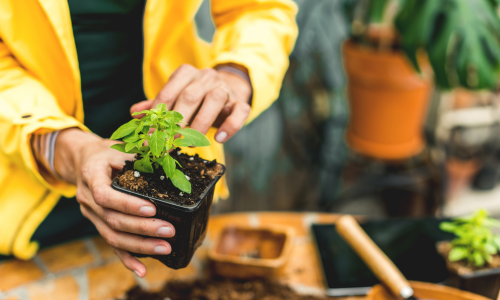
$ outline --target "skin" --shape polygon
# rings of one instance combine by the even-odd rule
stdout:
[[[56,171],[64,180],[77,186],[76,197],[83,215],[93,223],[101,235],[109,244],[125,266],[141,277],[146,276],[146,267],[138,260],[130,255],[129,252],[146,254],[167,255],[172,251],[169,243],[154,237],[171,237],[175,235],[175,228],[168,222],[152,218],[156,213],[155,206],[148,201],[118,192],[111,188],[112,174],[123,167],[124,161],[133,159],[133,155],[122,153],[110,148],[115,142],[75,128],[69,128],[60,132],[56,141],[54,165]],[[230,73],[208,69],[199,70],[189,65],[183,65],[174,72],[169,81],[152,101],[144,101],[132,106],[131,112],[149,109],[160,103],[165,103],[169,109],[173,109],[182,113],[186,120],[190,120],[191,127],[203,133],[207,132],[211,126],[219,127],[215,137],[218,142],[223,143],[229,139],[242,127],[250,112],[249,98],[252,90],[250,84],[239,76]]]

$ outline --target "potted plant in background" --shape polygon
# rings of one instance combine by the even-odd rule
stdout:
[[[422,135],[423,124],[434,82],[439,88],[447,89],[460,86],[470,89],[493,89],[497,86],[500,61],[500,21],[497,14],[497,1],[489,0],[360,0],[354,10],[351,38],[344,42],[343,49],[344,67],[348,81],[347,88],[351,115],[346,134],[346,140],[351,149],[368,156],[383,159],[394,160],[408,158],[420,152],[425,145]]]
[[[197,247],[200,246],[205,236],[215,185],[225,171],[225,167],[215,161],[207,161],[197,156],[190,156],[182,153],[178,147],[196,146],[201,147],[210,145],[209,141],[202,133],[190,128],[182,129],[178,123],[182,123],[183,115],[175,111],[167,111],[165,104],[159,104],[155,109],[133,113],[145,115],[140,119],[134,119],[118,128],[110,138],[114,140],[122,139],[124,143],[115,144],[111,148],[123,152],[136,154],[134,161],[127,161],[124,167],[112,182],[112,187],[120,191],[151,201],[156,207],[157,211],[155,217],[169,222],[177,229],[174,237],[165,239],[170,243],[172,250],[170,254],[165,256],[159,255],[152,256],[171,268],[176,269],[187,267]],[[181,134],[184,138],[174,138]],[[151,129],[155,130],[149,135]]]
[[[500,221],[488,217],[486,210],[479,210],[471,216],[455,218],[450,222],[442,222],[440,225],[441,230],[455,234],[456,238],[451,241],[445,241],[438,244],[438,251],[445,259],[449,270],[452,275],[452,280],[454,285],[459,288],[491,298],[495,299],[499,293],[500,287],[500,235],[492,233],[491,228],[500,228]]]

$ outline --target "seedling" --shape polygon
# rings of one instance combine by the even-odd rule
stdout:
[[[127,123],[119,127],[112,135],[110,139],[115,140],[121,139],[124,143],[113,144],[110,148],[126,153],[136,153],[137,157],[134,163],[134,170],[146,173],[153,173],[154,169],[162,167],[166,175],[172,182],[175,187],[186,193],[191,193],[191,184],[182,171],[176,168],[177,164],[181,169],[182,167],[179,162],[170,156],[169,151],[177,147],[184,147],[191,146],[202,147],[210,145],[210,141],[201,133],[196,130],[188,128],[182,129],[179,123],[183,123],[183,117],[181,113],[174,111],[168,111],[165,104],[158,104],[156,108],[133,113],[133,115],[146,114],[140,119],[133,119]],[[179,133],[184,138],[175,138]],[[150,129],[154,129],[153,133],[149,135]]]
[[[449,261],[458,261],[466,259],[468,264],[478,267],[484,266],[486,262],[491,262],[493,255],[498,253],[500,249],[500,236],[491,232],[491,228],[496,227],[500,227],[500,221],[488,217],[488,213],[484,210],[480,209],[471,216],[455,218],[452,222],[443,222],[439,225],[441,230],[455,234],[458,237],[451,241],[452,247],[448,257]]]

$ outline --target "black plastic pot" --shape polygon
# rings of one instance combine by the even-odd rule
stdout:
[[[175,236],[171,238],[164,238],[171,246],[172,250],[169,255],[153,255],[133,254],[134,256],[141,257],[149,256],[157,259],[172,269],[180,269],[186,267],[189,263],[196,249],[200,246],[204,239],[206,234],[206,230],[213,198],[215,185],[225,172],[225,166],[221,164],[217,164],[220,168],[220,173],[210,183],[200,197],[201,201],[192,205],[183,205],[167,200],[147,196],[121,187],[118,183],[118,178],[115,178],[112,183],[112,187],[117,190],[131,195],[151,201],[156,207],[156,214],[153,218],[164,220],[172,224],[175,229]]]
[[[486,269],[474,271],[473,273],[466,275],[460,275],[453,273],[451,275],[452,284],[454,287],[493,299],[497,299],[500,289],[500,268],[493,268],[489,269]]]

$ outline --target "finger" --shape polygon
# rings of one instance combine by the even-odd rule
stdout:
[[[130,114],[132,115],[133,113],[151,109],[153,102],[152,100],[146,100],[137,103],[132,106],[130,110]],[[146,114],[138,114],[140,115],[135,115],[131,117],[138,119],[140,119]]]
[[[104,161],[97,161],[93,160],[91,166],[83,168],[82,173],[82,181],[88,188],[92,194],[92,198],[99,206],[119,211],[129,215],[144,216],[150,217],[156,215],[156,207],[149,201],[119,192],[111,188],[111,177],[112,169],[108,162]]]
[[[146,274],[147,270],[144,264],[134,257],[128,252],[114,247],[111,247],[113,251],[118,257],[121,261],[125,267],[134,272],[138,277],[143,278]]]
[[[95,213],[100,216],[103,221],[113,230],[135,234],[146,236],[168,238],[175,236],[175,229],[171,223],[158,219],[133,216],[129,215],[113,210],[96,207],[95,208],[91,206]]]
[[[168,110],[172,110],[177,99],[181,93],[195,78],[199,71],[199,70],[192,66],[187,64],[184,64],[175,71],[171,76],[169,80],[157,95],[154,100],[151,107],[154,108],[160,103],[166,104]]]
[[[217,132],[215,136],[215,140],[220,143],[224,143],[237,133],[243,126],[250,113],[251,109],[249,104],[242,102],[236,102],[231,113],[222,124]]]
[[[170,244],[164,240],[145,237],[113,230],[88,207],[84,205],[81,205],[82,214],[93,223],[100,234],[110,246],[131,252],[136,253],[152,255],[165,255],[170,254],[171,250]]]
[[[217,118],[219,114],[223,109],[226,103],[229,99],[229,95],[227,91],[224,87],[218,87],[208,92],[203,102],[201,107],[195,117],[190,127],[199,131],[204,134],[206,134]]]
[[[180,94],[175,103],[173,110],[177,111],[182,114],[184,118],[184,122],[189,123],[192,118],[195,114],[203,101],[206,95],[213,89],[221,85],[221,81],[218,79],[218,75],[216,70],[211,69],[204,69],[199,77],[197,78],[184,89]]]

